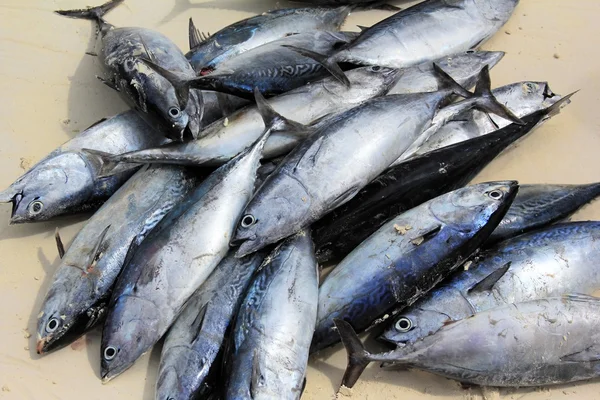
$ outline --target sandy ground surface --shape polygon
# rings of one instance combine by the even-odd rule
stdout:
[[[91,39],[94,28],[90,22],[61,18],[50,11],[86,6],[86,0],[1,0],[0,8],[0,187],[5,187],[37,160],[97,120],[127,109],[116,94],[93,77],[102,72],[94,57],[84,54],[92,46]],[[567,109],[532,135],[500,156],[477,177],[477,181],[514,178],[524,183],[583,183],[599,180],[600,116],[600,59],[596,51],[600,2],[593,0],[564,2],[543,0],[522,0],[513,18],[484,48],[507,51],[505,59],[491,72],[494,86],[524,80],[548,80],[554,91],[562,94],[581,89]],[[153,399],[159,349],[145,356],[128,373],[104,386],[98,380],[100,333],[96,330],[65,349],[41,358],[35,354],[35,323],[40,304],[58,260],[53,238],[54,227],[60,227],[64,239],[68,244],[81,227],[85,217],[73,217],[56,222],[16,226],[0,225],[0,399]],[[539,400],[571,398],[600,400],[600,383],[584,383],[545,390],[531,389],[500,391],[464,390],[455,382],[417,371],[383,371],[372,365],[349,394],[353,399],[470,399],[489,398]],[[202,31],[213,32],[230,23],[277,6],[274,0],[222,0],[189,2],[185,0],[126,0],[125,4],[112,12],[107,19],[116,26],[143,26],[163,32],[187,50],[187,20],[191,15]],[[340,346],[312,358],[304,400],[334,398],[345,365],[345,353]],[[390,14],[380,11],[352,14],[346,28],[356,31],[356,24],[369,25]],[[598,201],[578,213],[574,219],[600,218],[600,205]],[[10,205],[0,207],[0,221],[9,221]]]

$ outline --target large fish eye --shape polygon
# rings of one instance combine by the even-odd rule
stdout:
[[[403,332],[407,332],[411,330],[413,326],[412,322],[409,318],[403,317],[402,317],[395,323],[395,327],[398,331]]]
[[[110,361],[114,359],[116,356],[118,352],[118,351],[115,347],[111,346],[109,346],[105,348],[103,356],[106,361]]]
[[[36,215],[42,212],[44,205],[41,201],[37,200],[30,203],[30,205],[28,207],[29,211],[32,215]]]
[[[255,217],[252,215],[248,214],[244,216],[243,216],[241,221],[241,225],[243,228],[247,228],[253,225],[256,221]]]
[[[369,69],[373,72],[377,72],[381,70],[381,67],[379,66],[373,66]]]
[[[177,107],[171,107],[168,111],[170,116],[175,118],[179,116],[180,114],[180,109]]]
[[[488,193],[488,195],[489,197],[494,200],[500,200],[503,196],[503,192],[499,190],[493,190]]]
[[[46,332],[51,333],[55,332],[58,328],[60,324],[60,321],[56,318],[52,318],[47,322],[46,329],[45,327]]]

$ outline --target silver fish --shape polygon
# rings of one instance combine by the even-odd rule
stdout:
[[[454,54],[477,48],[501,28],[509,19],[519,0],[429,0],[415,5],[399,12],[363,31],[357,39],[330,58],[328,62],[345,62],[361,65],[377,65],[400,68],[408,67]]]
[[[143,60],[146,59],[166,69],[193,78],[196,74],[180,49],[169,39],[161,33],[144,28],[130,27],[116,28],[103,19],[104,15],[124,0],[111,0],[103,5],[86,9],[56,11],[58,14],[73,18],[91,19],[99,24],[98,45],[98,55],[108,76],[103,82],[118,91],[124,99],[138,110],[143,118],[166,136],[178,140],[183,140],[186,130],[195,138],[202,125],[203,104],[202,93],[198,91],[181,90],[173,85],[164,77],[146,64]]]
[[[121,274],[113,292],[102,337],[101,375],[104,382],[122,373],[161,338],[181,311],[186,301],[207,278],[228,252],[229,242],[241,213],[251,196],[262,149],[271,130],[267,129],[264,134],[252,147],[214,172],[181,203],[166,216],[148,238],[143,242]]]
[[[100,167],[96,158],[81,150],[86,148],[115,153],[139,150],[160,145],[167,141],[161,134],[150,127],[133,111],[129,111],[98,122],[57,148],[35,165],[0,194],[0,202],[12,202],[11,224],[46,220],[62,215],[98,209],[135,171],[125,172],[121,170],[115,171],[115,176],[99,179]]]
[[[405,160],[411,157],[422,154],[476,137],[493,132],[509,125],[511,121],[494,114],[489,114],[473,109],[458,114],[445,123],[423,143],[419,146],[412,146],[399,160]],[[517,116],[521,118],[532,113],[549,107],[560,100],[562,96],[552,92],[546,82],[533,82],[529,81],[515,83],[500,87],[491,91],[497,100],[508,108]],[[543,119],[540,124],[547,120]],[[563,106],[570,103],[566,102]]]
[[[283,120],[287,118],[301,124],[307,124],[350,108],[372,98],[385,94],[394,83],[399,71],[394,69],[375,67],[363,67],[348,72],[347,76],[351,83],[348,88],[334,78],[327,78],[268,100],[268,104],[280,115],[285,116],[282,120],[284,131],[272,133],[265,145],[264,158],[273,158],[288,152],[311,133],[311,129],[295,128],[293,123],[287,123]],[[187,165],[204,165],[211,166],[220,165],[234,157],[257,139],[264,130],[264,119],[259,108],[254,104],[238,111],[208,126],[202,133],[202,138],[184,143],[178,143],[153,149],[112,156],[108,154],[100,155],[104,166],[102,174],[109,174],[116,163],[122,162],[131,163],[160,162]]]
[[[313,333],[317,310],[318,284],[318,268],[314,253],[314,248],[309,230],[302,230],[282,243],[268,256],[250,287],[238,314],[233,334],[231,355],[226,368],[230,373],[224,399],[271,399],[275,400],[300,399],[304,386],[310,343]]]
[[[250,202],[232,241],[232,245],[240,245],[237,255],[245,255],[288,236],[319,219],[328,212],[348,201],[387,167],[428,129],[440,105],[453,93],[461,94],[466,91],[440,69],[436,68],[442,82],[442,89],[437,92],[386,96],[370,100],[321,124],[307,139],[296,147],[267,179]],[[488,108],[488,101],[494,111],[505,112],[504,108],[491,97],[488,91],[478,90],[476,95],[470,97],[457,104],[469,108],[479,104]],[[478,82],[478,87],[484,86],[489,87],[489,71],[486,65],[482,71],[482,84]]]
[[[342,319],[349,322],[358,332],[382,322],[399,310],[413,303],[450,274],[479,247],[501,220],[516,195],[518,187],[516,182],[493,182],[468,186],[440,196],[395,217],[370,236],[340,262],[321,284],[319,291],[319,308],[316,328],[311,351],[317,351],[335,343],[339,338],[334,329],[333,319]]]
[[[156,390],[156,400],[207,398],[214,390],[215,383],[212,375],[219,375],[220,363],[217,362],[228,331],[233,323],[235,316],[253,276],[263,261],[265,254],[258,252],[239,260],[231,253],[219,264],[208,278],[188,301],[184,309],[168,332],[162,350]]]
[[[575,291],[585,294],[591,294],[600,288],[600,271],[595,262],[596,256],[600,256],[600,222],[576,222],[552,226],[505,241],[481,254],[465,271],[460,271],[450,280],[426,295],[410,307],[402,311],[386,331],[382,334],[381,339],[399,346],[415,343],[430,335],[434,334],[447,324],[470,316],[476,313],[508,304],[555,296]]]
[[[197,180],[194,174],[183,167],[171,166],[152,166],[141,169],[105,203],[92,217],[77,235],[69,249],[62,255],[62,243],[57,232],[57,242],[62,260],[54,275],[52,283],[47,293],[38,316],[38,336],[37,353],[41,354],[67,345],[82,335],[103,318],[113,285],[124,264],[129,249],[135,249],[167,213],[195,187]]]
[[[350,364],[344,376],[343,385],[352,387],[369,361],[382,361],[398,366],[419,368],[449,378],[476,385],[502,387],[520,387],[562,384],[600,377],[598,354],[600,350],[600,299],[583,295],[566,295],[562,297],[553,297],[508,305],[479,313],[473,316],[445,326],[434,335],[427,337],[421,341],[389,353],[371,354],[365,350],[349,324],[341,320],[335,321],[349,354]]]
[[[503,57],[505,52],[489,51],[480,51],[468,50],[468,51],[449,56],[436,60],[435,63],[458,83],[465,88],[469,88],[475,85],[478,75],[486,64],[491,70]],[[397,83],[388,93],[392,94],[430,92],[438,90],[439,81],[433,69],[433,65],[430,61],[418,65],[401,69],[400,77]]]
[[[220,64],[233,57],[244,52],[292,34],[302,33],[314,30],[335,31],[339,29],[351,11],[351,7],[339,7],[337,8],[302,8],[273,10],[235,23],[224,28],[212,35],[202,33],[195,27],[191,17],[189,24],[189,37],[190,51],[186,55],[192,66],[199,74],[205,74],[217,68]]]

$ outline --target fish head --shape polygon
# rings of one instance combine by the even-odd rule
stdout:
[[[434,199],[431,203],[430,209],[437,219],[458,231],[470,234],[475,234],[490,223],[495,227],[500,221],[512,203],[518,190],[518,183],[514,181],[497,181],[470,185]]]
[[[563,97],[552,92],[547,82],[524,81],[512,84],[496,89],[494,92],[499,101],[518,114],[518,116],[524,116],[549,107],[561,99]],[[494,120],[500,117],[493,116]]]
[[[433,310],[427,310],[416,308],[411,308],[397,317],[389,328],[383,332],[379,339],[393,344],[397,346],[402,346],[414,343],[423,338],[434,334],[446,324],[450,322],[451,318],[446,314]]]
[[[93,173],[84,159],[79,153],[67,152],[48,159],[39,163],[16,181],[7,189],[0,193],[0,201],[7,202],[12,202],[11,224],[49,220],[53,217],[70,212],[79,211],[92,194],[94,181]]]
[[[276,174],[269,177],[246,208],[241,217],[236,231],[231,242],[232,246],[240,246],[235,254],[237,258],[257,251],[268,245],[293,234],[303,228],[306,222],[312,200],[303,185],[288,176],[287,174]],[[274,180],[278,184],[271,184]]]
[[[448,71],[456,70],[461,71],[461,75],[466,76],[472,76],[473,78],[472,82],[468,82],[465,86],[470,86],[475,83],[476,78],[486,64],[490,69],[497,65],[505,55],[505,53],[501,51],[485,51],[469,50],[464,52],[448,56],[436,61],[436,62],[443,70]]]
[[[68,287],[65,285],[58,285],[55,283],[49,290],[40,311],[38,315],[37,328],[37,353],[41,355],[68,345],[86,333],[86,331],[103,317],[105,312],[104,302],[100,302],[93,306],[82,310],[79,305],[87,301],[87,298],[71,298],[71,293],[75,293],[72,287]],[[81,293],[89,294],[89,292],[85,291]]]
[[[347,86],[335,79],[326,80],[326,88],[329,92],[334,93],[340,97],[346,99],[350,96],[356,98],[360,101],[387,94],[387,93],[397,82],[401,75],[400,69],[377,66],[370,66],[357,68],[346,73],[351,86]]]
[[[119,375],[133,365],[136,360],[149,350],[157,342],[161,335],[159,331],[159,318],[156,305],[147,299],[135,296],[135,287],[133,293],[121,295],[111,306],[103,329],[101,349],[101,377],[104,383]]]
[[[191,119],[198,114],[201,107],[198,103],[198,97],[190,92],[186,104],[181,104],[174,86],[169,80],[138,59],[124,61],[126,66],[129,61],[133,66],[133,70],[129,72],[130,79],[129,92],[138,110],[147,116],[156,127],[168,137],[175,140],[181,140],[185,134]]]

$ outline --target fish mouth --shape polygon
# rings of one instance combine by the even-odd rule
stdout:
[[[17,211],[21,202],[23,198],[23,196],[22,192],[18,192],[12,196],[13,197],[8,200],[4,202],[12,202],[12,206],[10,220],[9,224],[16,224],[26,222],[26,219],[21,217],[17,215]]]
[[[492,51],[494,52],[489,52],[489,61],[487,65],[488,65],[490,69],[497,65],[504,57],[506,53],[502,51]]]
[[[36,346],[36,351],[38,355],[43,355],[47,353],[46,349],[45,348],[48,340],[45,338],[38,340]]]

